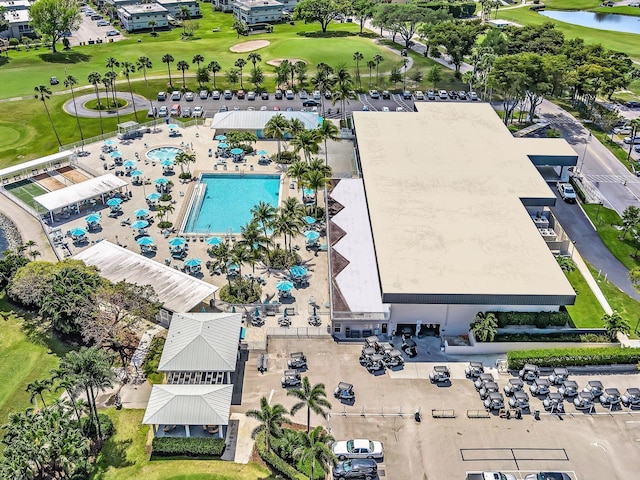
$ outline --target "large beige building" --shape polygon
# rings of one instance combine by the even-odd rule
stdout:
[[[535,165],[558,166],[562,174],[568,165],[575,165],[578,156],[563,139],[515,139],[488,104],[438,102],[421,105],[418,113],[354,112],[357,148],[356,159],[363,178],[339,181],[329,195],[332,274],[332,314],[334,334],[340,338],[355,333],[390,333],[405,325],[428,325],[434,333],[465,334],[477,311],[553,311],[575,302],[575,292],[565,277],[534,220],[544,207],[555,205],[556,198]]]

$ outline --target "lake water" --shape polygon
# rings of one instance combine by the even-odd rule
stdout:
[[[636,34],[640,34],[640,17],[625,15],[577,11],[560,11],[547,10],[538,12],[542,15],[551,19],[575,25],[596,29],[620,32]]]

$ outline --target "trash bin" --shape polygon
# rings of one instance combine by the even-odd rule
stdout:
[[[540,410],[534,410],[534,419],[536,420],[540,420]]]

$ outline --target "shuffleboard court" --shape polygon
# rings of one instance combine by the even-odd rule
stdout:
[[[21,181],[12,183],[5,186],[5,189],[14,196],[29,206],[33,206],[33,198],[48,192],[46,189],[30,180],[21,180]]]
[[[74,169],[71,167],[64,167],[56,169],[58,172],[72,183],[80,183],[89,180],[87,176]]]

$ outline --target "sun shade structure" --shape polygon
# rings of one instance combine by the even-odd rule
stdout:
[[[103,241],[90,247],[74,256],[75,259],[84,261],[88,265],[96,266],[102,276],[115,283],[123,280],[140,285],[152,285],[164,309],[173,312],[188,312],[213,295],[218,289],[217,287],[194,277],[116,245],[107,241]]]
[[[279,114],[288,120],[296,119],[301,121],[306,129],[309,130],[317,128],[320,124],[318,115],[314,113],[295,111],[248,111],[232,111],[216,113],[211,124],[211,128],[221,131],[244,130],[260,132],[265,126],[271,118]]]
[[[76,154],[72,151],[66,150],[61,152],[56,153],[43,157],[14,165],[0,170],[0,178],[2,181],[11,180],[24,174],[32,174],[34,170],[56,168],[60,166]]]
[[[107,194],[112,191],[126,187],[128,183],[112,174],[107,174],[99,177],[89,179],[80,183],[74,184],[61,189],[37,196],[33,199],[45,209],[49,212],[53,212],[69,206],[78,204],[84,200],[93,199]]]

